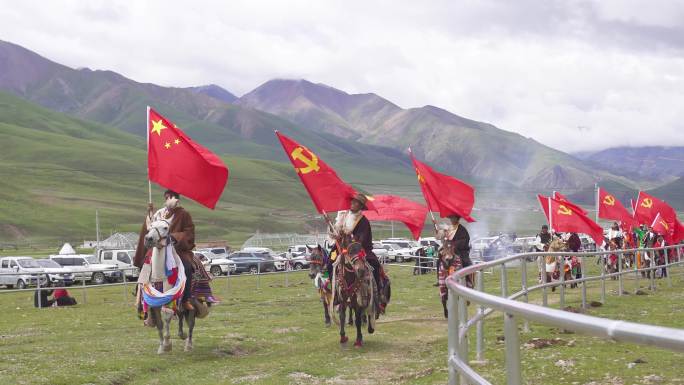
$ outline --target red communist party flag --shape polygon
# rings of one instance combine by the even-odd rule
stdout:
[[[226,185],[229,173],[228,169],[219,157],[202,146],[196,143],[179,128],[154,110],[148,107],[147,137],[148,141],[148,168],[149,180],[189,198],[213,210]]]
[[[330,167],[312,151],[277,131],[275,132],[282,145],[284,150],[294,167],[300,179],[307,191],[318,212],[322,214],[335,211],[346,210],[350,209],[350,200],[357,193],[354,189],[346,183],[336,174],[335,170]],[[366,206],[372,206],[370,200]]]
[[[428,211],[427,207],[416,202],[396,196],[390,195],[374,195],[372,198],[373,209],[365,211],[364,214],[370,221],[381,221],[386,220],[395,221],[400,221],[408,227],[415,239],[419,239],[421,231],[422,231]]]
[[[572,206],[575,210],[580,212],[584,214],[584,215],[588,215],[588,212],[578,205],[572,202],[559,192],[554,192],[554,194],[553,198],[558,200],[564,202],[566,206]]]
[[[640,191],[638,196],[634,213],[634,218],[641,224],[650,225],[654,221],[657,214],[660,213],[663,218],[670,223],[674,224],[676,219],[676,211],[665,202],[642,191]]]
[[[660,213],[658,213],[655,218],[651,226],[656,233],[663,236],[663,238],[667,243],[671,243],[676,236],[677,225],[678,225],[677,221],[674,223],[670,223],[662,217]]]
[[[470,216],[475,200],[475,193],[473,187],[451,176],[439,173],[427,165],[419,161],[411,154],[412,161],[414,166],[421,189],[430,210],[439,212],[441,217],[447,217],[456,213],[470,223],[476,221]]]
[[[617,198],[613,195],[607,192],[606,190],[599,187],[598,194],[598,217],[603,219],[619,221],[625,226],[631,227],[636,224],[633,217]]]
[[[603,230],[598,224],[582,213],[573,207],[568,205],[564,202],[559,200],[547,197],[545,203],[542,199],[541,194],[539,197],[542,207],[546,207],[544,210],[549,223],[549,227],[555,231],[562,232],[574,232],[587,234],[599,245],[603,244]]]
[[[673,238],[672,242],[674,243],[678,243],[684,240],[684,224],[683,224],[678,220],[677,219]]]

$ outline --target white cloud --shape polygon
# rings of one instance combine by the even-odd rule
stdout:
[[[684,145],[684,111],[684,7],[677,1],[541,1],[510,1],[411,2],[404,6],[389,1],[285,2],[230,1],[174,2],[87,1],[21,2],[0,9],[0,39],[11,41],[69,66],[113,70],[139,81],[178,86],[216,83],[239,95],[274,77],[304,78],[352,92],[374,92],[406,108],[432,104],[473,119],[490,122],[565,151],[607,148],[616,145]]]

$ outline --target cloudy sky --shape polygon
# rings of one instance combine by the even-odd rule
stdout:
[[[271,78],[303,78],[335,87],[351,93],[374,92],[405,108],[432,104],[472,119],[489,122],[565,151],[595,150],[618,145],[684,145],[684,2],[648,0],[554,1],[549,0],[485,1],[413,1],[403,5],[396,1],[195,1],[107,1],[5,1],[0,9],[0,39],[15,42],[67,66],[114,70],[138,81],[171,86],[186,86],[215,83],[240,96]]]

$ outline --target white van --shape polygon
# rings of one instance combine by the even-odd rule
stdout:
[[[31,257],[4,257],[0,259],[0,284],[5,285],[10,288],[15,287],[18,289],[24,289],[30,286],[36,286],[40,278],[40,286],[45,286],[47,282],[47,275],[37,273],[44,273],[44,269]]]
[[[122,269],[126,269],[125,272],[127,279],[137,279],[140,273],[139,269],[132,264],[135,254],[135,250],[116,249],[114,250],[99,250],[98,260],[102,264],[114,265]]]

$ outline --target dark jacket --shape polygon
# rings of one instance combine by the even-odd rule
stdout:
[[[454,245],[454,250],[457,255],[463,259],[469,259],[470,245],[470,239],[469,234],[467,230],[464,226],[459,224],[453,237],[451,240]]]
[[[352,240],[361,244],[367,256],[377,259],[377,258],[373,252],[372,237],[372,232],[370,223],[368,219],[363,215],[352,232]]]
[[[175,241],[175,248],[185,266],[190,266],[192,262],[195,236],[195,228],[190,214],[182,207],[179,206],[169,211],[169,218],[173,215],[173,221],[169,230],[171,236]],[[144,244],[144,237],[147,232],[146,224],[143,223],[133,264],[137,267],[141,268],[145,260],[146,250]]]
[[[570,250],[574,252],[578,252],[581,247],[581,240],[577,233],[572,233],[569,238],[568,241],[568,246]]]

